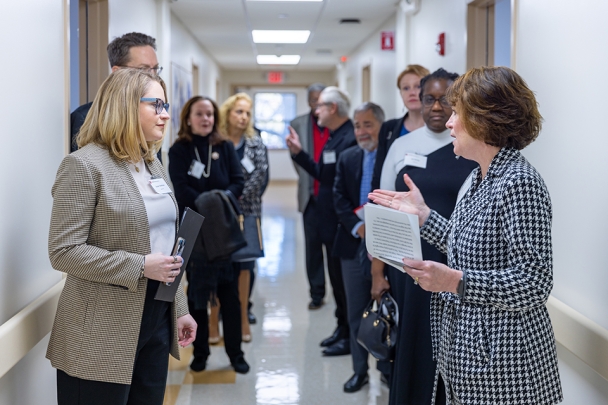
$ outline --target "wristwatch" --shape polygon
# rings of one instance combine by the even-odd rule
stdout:
[[[457,288],[457,293],[462,299],[464,296],[464,295],[466,287],[466,273],[463,269],[461,278],[459,281]]]

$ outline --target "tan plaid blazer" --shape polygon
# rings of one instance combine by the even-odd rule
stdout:
[[[65,286],[61,294],[46,356],[51,360],[52,366],[78,378],[130,385],[148,279],[139,279],[143,256],[150,253],[150,231],[144,202],[126,163],[114,158],[108,151],[94,144],[90,144],[64,158],[58,170],[52,190],[53,204],[49,236],[49,258],[54,269],[67,273]],[[173,306],[173,338],[171,354],[179,359],[176,318],[188,314],[187,300],[181,285]],[[156,158],[148,167],[151,173],[167,179],[161,163]]]

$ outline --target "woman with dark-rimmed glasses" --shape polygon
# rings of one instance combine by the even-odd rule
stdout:
[[[49,235],[49,255],[53,268],[68,274],[60,297],[47,354],[57,372],[57,392],[59,405],[98,405],[109,404],[134,405],[163,404],[169,353],[179,359],[178,347],[190,344],[196,338],[196,324],[189,313],[184,289],[179,285],[174,303],[154,300],[160,282],[173,282],[180,271],[182,258],[170,256],[178,225],[177,205],[163,168],[155,155],[162,142],[168,115],[164,82],[155,75],[133,69],[120,69],[110,75],[100,88],[77,138],[79,150],[67,156],[60,165],[52,190],[53,205]]]

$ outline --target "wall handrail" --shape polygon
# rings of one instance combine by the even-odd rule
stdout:
[[[604,379],[608,380],[608,330],[567,305],[553,296],[550,296],[547,304],[557,341],[594,370]]]
[[[0,357],[2,360],[0,363],[0,379],[8,372],[40,342],[51,330],[53,324],[59,297],[65,282],[65,278],[60,281],[10,319],[0,326]]]

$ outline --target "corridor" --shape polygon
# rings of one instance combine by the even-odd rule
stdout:
[[[252,370],[246,375],[235,374],[221,344],[211,347],[212,353],[208,360],[206,370],[197,374],[188,368],[192,351],[191,347],[182,350],[182,361],[171,360],[164,405],[199,405],[203,404],[224,405],[269,405],[388,404],[388,388],[380,382],[374,359],[370,355],[370,383],[358,392],[350,394],[343,393],[342,386],[352,374],[351,356],[322,357],[319,343],[335,329],[334,303],[330,293],[326,298],[326,305],[315,311],[308,311],[308,283],[306,279],[302,222],[296,206],[296,184],[291,182],[275,182],[270,185],[263,198],[263,227],[265,246],[265,258],[259,259],[253,296],[253,311],[258,321],[252,328],[252,343],[242,343],[246,359]]]

